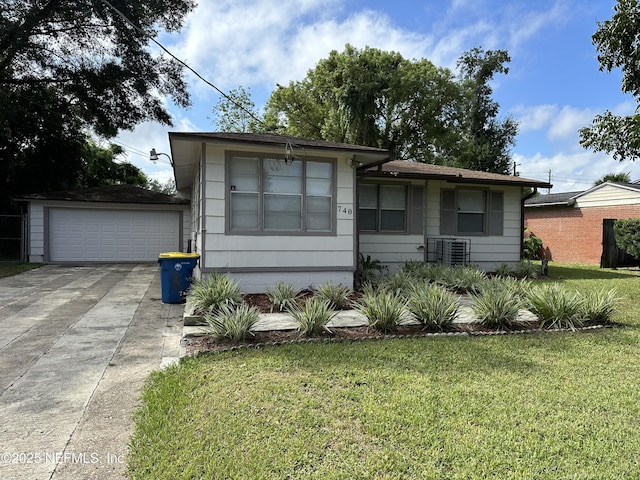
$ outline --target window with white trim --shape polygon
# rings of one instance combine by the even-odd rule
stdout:
[[[330,233],[335,231],[334,199],[335,195],[335,162],[315,159],[297,159],[288,163],[282,158],[272,157],[246,156],[239,154],[228,156],[227,163],[228,167],[229,217],[228,227],[231,232],[245,232],[284,233],[290,232],[313,233]]]

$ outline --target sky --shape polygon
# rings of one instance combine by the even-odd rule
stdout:
[[[490,50],[507,50],[511,58],[508,75],[497,74],[492,83],[493,97],[500,105],[500,118],[511,116],[519,123],[519,133],[511,153],[519,176],[552,182],[552,193],[586,190],[607,173],[628,173],[632,181],[640,180],[640,163],[620,163],[604,154],[585,150],[579,143],[578,129],[590,125],[594,116],[608,110],[616,114],[632,114],[636,106],[634,98],[620,92],[620,72],[600,72],[592,37],[598,23],[610,19],[613,14],[614,0],[335,0],[199,0],[199,5],[186,19],[183,29],[178,33],[160,35],[157,40],[175,55],[224,92],[241,87],[250,92],[256,107],[261,108],[277,85],[300,80],[334,49],[341,53],[347,43],[361,49],[366,46],[399,53],[407,59],[427,59],[436,65],[455,70],[457,58],[475,46]],[[148,122],[140,125],[133,131],[124,131],[114,140],[125,148],[128,160],[152,178],[165,181],[173,176],[166,156],[155,165],[148,160],[149,149],[169,153],[168,132],[217,132],[213,111],[221,95],[190,72],[184,71],[193,105],[186,110],[166,102],[173,119],[173,127]]]

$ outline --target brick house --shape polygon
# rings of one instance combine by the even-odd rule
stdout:
[[[626,219],[640,216],[640,183],[611,183],[607,182],[585,191],[559,193],[539,196],[525,200],[525,227],[542,240],[548,259],[552,261],[591,264],[600,264],[603,253],[603,239],[608,219]]]

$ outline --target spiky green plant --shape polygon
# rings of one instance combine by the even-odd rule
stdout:
[[[297,323],[300,335],[307,336],[318,334],[324,331],[329,331],[327,325],[335,316],[337,312],[332,309],[329,301],[315,297],[311,297],[304,300],[301,305],[296,304],[288,309],[289,313],[293,316]]]
[[[526,307],[527,304],[516,281],[496,281],[494,280],[483,285],[479,292],[470,294],[473,301],[472,309],[481,324],[489,328],[508,329],[512,329],[517,323],[517,318],[520,310]]]
[[[455,295],[448,291],[443,287],[435,284],[417,283],[411,290],[408,302],[408,309],[423,326],[425,329],[433,331],[442,331],[451,329],[454,320],[460,307],[460,301]]]
[[[368,318],[370,326],[385,333],[396,330],[400,322],[409,318],[409,313],[407,307],[407,299],[398,292],[391,292],[387,290],[374,291],[370,289],[364,292],[359,302],[355,303],[355,308],[361,313]]]
[[[538,277],[538,272],[539,266],[527,259],[521,261],[515,265],[513,275],[519,278],[528,278],[533,279]]]
[[[362,287],[369,284],[375,285],[378,281],[383,273],[387,270],[387,266],[383,265],[378,259],[372,259],[370,255],[364,256],[361,252],[359,256],[357,276],[359,283]]]
[[[238,305],[223,304],[216,312],[210,311],[206,312],[203,316],[209,328],[209,332],[219,339],[226,339],[236,343],[246,340],[249,336],[254,334],[250,331],[259,319],[259,310],[255,307],[251,307],[245,303]]]
[[[417,279],[407,272],[401,270],[392,274],[383,276],[379,282],[378,287],[391,293],[397,293],[407,299],[411,288],[415,283]]]
[[[314,293],[321,299],[329,301],[332,308],[338,310],[346,308],[350,303],[350,298],[351,290],[343,285],[333,283],[332,281],[329,281],[317,287]]]
[[[280,281],[274,287],[267,290],[267,295],[272,305],[271,310],[272,312],[275,307],[280,313],[295,305],[297,295],[293,285]]]
[[[190,288],[187,295],[187,299],[194,307],[197,312],[204,313],[208,311],[214,313],[222,307],[226,305],[231,306],[240,304],[242,301],[242,293],[238,283],[226,275],[219,273],[214,273],[202,279],[193,283]]]
[[[513,266],[509,264],[504,263],[499,265],[498,265],[495,270],[495,274],[499,277],[508,277],[514,274],[514,268]]]
[[[582,295],[582,303],[580,313],[584,323],[589,325],[602,324],[607,324],[611,322],[611,318],[615,314],[617,306],[620,300],[615,289],[607,290],[604,289],[599,291],[589,291]]]
[[[567,328],[574,329],[583,325],[581,311],[583,303],[580,297],[577,293],[569,291],[557,283],[547,283],[535,286],[530,290],[527,296],[530,310],[539,317],[539,327],[562,328]]]
[[[481,270],[474,266],[456,266],[442,272],[445,274],[443,281],[447,287],[454,290],[459,293],[468,294],[476,292],[479,292],[482,287],[487,280],[486,274]]]

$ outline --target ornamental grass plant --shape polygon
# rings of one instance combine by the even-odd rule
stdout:
[[[267,296],[271,303],[271,312],[274,308],[280,312],[284,312],[295,305],[297,294],[293,286],[293,285],[280,281],[274,287],[267,290]]]
[[[237,305],[223,304],[215,312],[211,310],[207,311],[203,316],[209,328],[209,332],[217,338],[231,341],[237,343],[245,340],[252,335],[251,330],[259,319],[259,310],[255,307],[251,307],[245,303]]]
[[[493,280],[484,284],[479,292],[470,294],[473,301],[472,310],[482,325],[491,328],[509,330],[514,328],[517,324],[518,315],[521,309],[525,308],[527,304],[523,294],[522,287],[517,280],[511,279],[504,279],[494,278]]]
[[[337,312],[333,309],[329,300],[323,299],[316,297],[309,297],[300,304],[295,304],[287,310],[293,316],[298,325],[297,329],[301,336],[307,336],[316,335],[329,330],[327,325],[335,316]]]
[[[582,313],[583,303],[578,293],[569,290],[557,283],[546,283],[533,286],[527,296],[529,309],[539,317],[539,327],[546,328],[574,329],[583,326]]]
[[[435,331],[444,331],[451,330],[459,309],[461,305],[458,297],[453,294],[440,285],[421,282],[414,285],[410,293],[407,306],[409,310],[413,315],[423,326],[424,330]]]
[[[350,305],[350,300],[351,290],[343,285],[333,283],[332,281],[329,281],[319,286],[315,290],[315,295],[324,300],[329,301],[331,308],[338,310],[342,310]]]
[[[230,306],[242,304],[242,293],[238,283],[225,274],[217,273],[213,273],[200,280],[193,282],[187,294],[187,299],[193,306],[196,312],[207,313],[205,312],[215,313],[224,306]]]
[[[395,331],[400,323],[410,317],[408,309],[408,301],[404,295],[398,291],[393,292],[385,289],[375,291],[370,288],[364,291],[360,301],[355,303],[355,308],[367,318],[371,327],[385,333]]]

